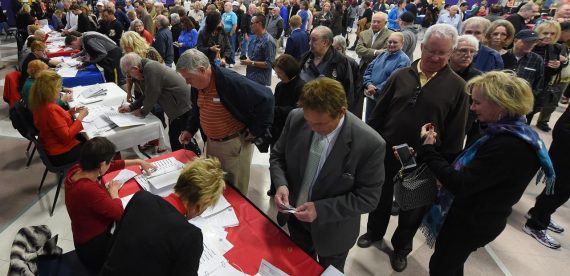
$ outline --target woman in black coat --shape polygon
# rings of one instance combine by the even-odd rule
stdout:
[[[305,83],[299,76],[300,70],[299,64],[293,56],[286,54],[282,54],[273,62],[273,68],[278,77],[281,81],[276,85],[274,94],[275,100],[274,115],[274,119],[271,131],[272,138],[271,145],[275,144],[279,138],[284,127],[287,117],[291,110],[295,109]],[[275,194],[275,189],[273,185],[271,185],[270,190],[266,193],[271,196]]]
[[[533,129],[526,125],[524,117],[533,107],[533,97],[531,89],[525,81],[507,73],[494,71],[474,78],[468,82],[466,89],[472,98],[471,110],[477,114],[479,121],[487,125],[482,129],[480,138],[468,148],[450,165],[435,147],[437,136],[432,125],[428,123],[422,127],[423,146],[419,149],[419,155],[435,175],[443,187],[438,194],[438,203],[430,210],[424,221],[424,233],[428,231],[428,242],[436,236],[435,251],[430,260],[430,275],[463,275],[463,265],[472,252],[494,240],[504,229],[513,205],[517,203],[538,169],[546,175],[547,191],[550,192],[554,183],[555,173],[543,143]]]
[[[206,27],[199,34],[196,48],[202,52],[207,56],[211,63],[215,63],[218,57],[221,66],[225,66],[227,58],[230,58],[231,52],[229,38],[222,25],[220,25],[221,19],[221,15],[217,12],[211,12],[206,18]]]

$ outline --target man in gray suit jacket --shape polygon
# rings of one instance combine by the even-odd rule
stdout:
[[[342,271],[349,250],[354,244],[359,233],[361,215],[369,212],[374,209],[379,200],[384,177],[383,161],[385,154],[385,142],[379,134],[347,110],[347,101],[341,84],[333,79],[322,77],[307,83],[299,100],[300,109],[295,109],[289,114],[281,136],[272,149],[270,157],[270,171],[272,182],[276,187],[275,201],[279,210],[278,219],[285,217],[293,240],[311,256],[319,259],[319,263],[325,268],[331,265]]]

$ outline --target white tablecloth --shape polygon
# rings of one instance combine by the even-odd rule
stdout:
[[[137,126],[110,129],[110,127],[102,128],[97,128],[94,122],[83,122],[84,129],[84,133],[87,139],[99,136],[105,137],[115,144],[117,150],[122,150],[135,147],[155,139],[159,139],[159,147],[163,148],[167,148],[166,139],[166,133],[160,120],[152,114],[148,114],[144,119],[146,124]],[[84,105],[88,108],[91,106],[93,110],[102,108],[102,106],[115,109],[126,101],[126,92],[114,83],[110,82],[109,83],[99,84],[107,89],[107,94],[103,96],[95,97],[99,101],[94,103],[84,104],[86,99],[81,95],[82,91],[88,87],[73,87],[74,101],[70,102],[70,107],[80,106]]]

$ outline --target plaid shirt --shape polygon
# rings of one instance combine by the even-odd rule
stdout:
[[[542,57],[535,53],[531,52],[522,57],[518,60],[517,65],[514,69],[517,76],[524,79],[528,82],[532,89],[534,94],[539,93],[542,87],[544,76],[544,63]],[[508,50],[508,51],[514,54],[512,49]]]

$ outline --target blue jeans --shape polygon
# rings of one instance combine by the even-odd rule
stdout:
[[[248,50],[248,48],[249,42],[255,38],[255,35],[253,34],[248,34],[249,38],[249,39],[246,40],[244,34],[244,39],[242,40],[241,51],[241,56],[247,56]]]
[[[231,54],[227,61],[228,64],[235,64],[235,56],[237,39],[237,35],[235,34],[234,34],[229,37],[229,38],[231,50]]]

